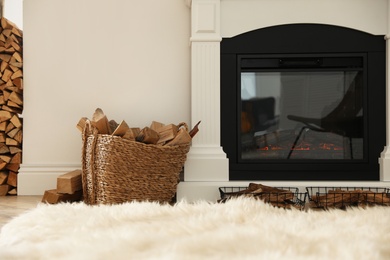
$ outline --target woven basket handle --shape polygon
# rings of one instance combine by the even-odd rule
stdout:
[[[92,190],[91,194],[89,194],[88,189],[87,176],[87,172],[85,171],[83,172],[82,177],[83,194],[84,198],[85,201],[90,204],[94,204],[96,203],[95,188],[96,183],[95,178],[94,165],[95,157],[94,159],[98,134],[97,130],[92,126],[90,120],[86,120],[85,127],[84,126],[83,137],[82,158],[83,170],[86,170],[87,154],[87,140],[90,135],[93,135],[93,141],[91,147],[89,169],[91,173],[91,183],[92,181],[91,190]]]
[[[185,129],[188,133],[189,130],[188,125],[184,122],[180,122],[178,125],[178,129],[183,128],[181,127],[185,128]]]

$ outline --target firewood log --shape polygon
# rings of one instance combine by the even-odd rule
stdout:
[[[129,128],[123,136],[123,138],[131,140],[134,140],[135,141],[137,136],[139,135],[141,131],[140,128],[136,127],[137,128]]]
[[[129,128],[128,124],[123,120],[121,122],[115,129],[112,133],[112,135],[119,136],[124,136]]]
[[[111,134],[111,128],[110,130],[109,122],[106,116],[101,108],[97,108],[94,113],[93,115],[91,124],[98,129],[98,133],[101,134]]]
[[[6,196],[8,192],[11,188],[11,186],[7,184],[2,184],[4,185],[0,185],[0,196]]]
[[[78,191],[82,190],[82,171],[80,170],[75,170],[61,175],[57,177],[57,192],[59,193],[63,193],[72,194]]]
[[[158,133],[149,127],[144,127],[140,132],[136,138],[136,141],[141,142],[147,144],[157,144],[159,137]]]

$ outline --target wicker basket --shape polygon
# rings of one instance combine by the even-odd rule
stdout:
[[[143,201],[155,201],[163,203],[170,202],[175,195],[180,173],[183,167],[190,145],[165,146],[146,144],[125,139],[121,137],[103,134],[98,134],[92,130],[90,122],[87,122],[84,130],[83,139],[82,162],[82,178],[84,202],[87,204],[112,204],[121,203],[134,200]]]

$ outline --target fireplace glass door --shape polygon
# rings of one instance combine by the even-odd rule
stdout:
[[[239,161],[276,160],[286,159],[291,160],[365,160],[364,132],[365,106],[363,97],[364,85],[364,56],[353,57],[244,57],[240,58],[239,107],[240,111],[238,120],[240,124],[239,137]]]

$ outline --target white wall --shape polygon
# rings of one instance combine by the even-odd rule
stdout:
[[[4,12],[3,14],[5,18],[13,22],[19,29],[23,30],[23,0],[5,0],[4,3]]]
[[[19,195],[31,194],[30,187],[41,180],[34,179],[34,174],[51,173],[58,177],[58,167],[71,168],[81,164],[81,136],[75,126],[82,115],[91,118],[96,107],[101,107],[110,119],[120,120],[124,119],[129,125],[142,127],[150,124],[152,120],[170,123],[188,122],[190,118],[190,9],[183,0],[146,0],[140,1],[130,0],[24,0],[24,129],[23,162],[19,175]]]

